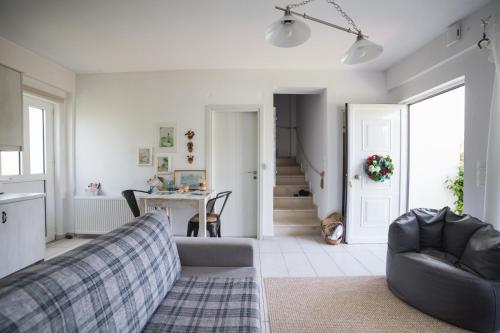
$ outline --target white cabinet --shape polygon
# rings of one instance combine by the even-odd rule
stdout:
[[[23,143],[23,123],[22,100],[22,82],[21,73],[7,67],[0,65],[0,150],[21,150]]]
[[[45,220],[44,197],[35,197],[37,198],[11,202],[3,204],[0,200],[0,278],[10,274],[43,259],[45,254]]]

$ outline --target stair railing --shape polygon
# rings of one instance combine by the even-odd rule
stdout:
[[[324,170],[320,171],[318,168],[314,167],[314,166],[308,157],[298,134],[297,127],[293,127],[277,126],[279,128],[284,128],[292,130],[294,130],[299,149],[300,149],[304,158],[307,163],[308,167],[309,168],[313,171],[320,176],[320,188],[324,190],[324,180],[325,172]]]

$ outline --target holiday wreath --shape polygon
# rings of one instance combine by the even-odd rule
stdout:
[[[377,182],[382,182],[386,180],[386,179],[390,179],[393,173],[394,169],[393,163],[391,158],[389,155],[383,156],[375,154],[376,155],[369,156],[366,161],[364,165],[364,169],[369,178]]]

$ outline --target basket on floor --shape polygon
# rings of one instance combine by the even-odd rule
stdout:
[[[322,235],[324,236],[325,242],[332,245],[336,245],[340,244],[343,240],[343,234],[339,239],[335,240],[330,239],[330,237],[338,226],[343,226],[343,219],[342,215],[336,212],[328,216],[328,217],[321,221],[321,225]]]

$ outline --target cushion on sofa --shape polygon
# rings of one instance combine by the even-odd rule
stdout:
[[[412,210],[396,219],[389,227],[388,242],[388,247],[393,251],[397,253],[416,251],[420,251],[419,232],[419,225],[415,215]]]
[[[446,213],[450,209],[446,207],[439,210],[431,209],[413,209],[412,211],[415,215],[419,224],[420,242],[420,249],[429,248],[442,249],[442,236]]]
[[[100,237],[78,248],[44,263],[34,266],[4,279],[0,283],[0,331],[65,332],[140,332],[148,321],[180,275],[180,264],[177,249],[166,223],[167,219],[164,212],[158,211],[139,218],[133,222]]]
[[[478,230],[479,228],[487,226],[487,224],[469,215],[458,215],[449,210],[446,215],[443,233],[443,249],[457,257],[461,257],[466,246],[472,234]]]
[[[488,226],[480,228],[471,236],[460,260],[460,264],[466,266],[474,271],[484,278],[490,280],[500,280],[500,232],[496,230],[489,224]]]
[[[144,333],[153,332],[260,332],[259,288],[254,278],[220,278],[192,277],[179,279],[168,294],[144,329]]]

